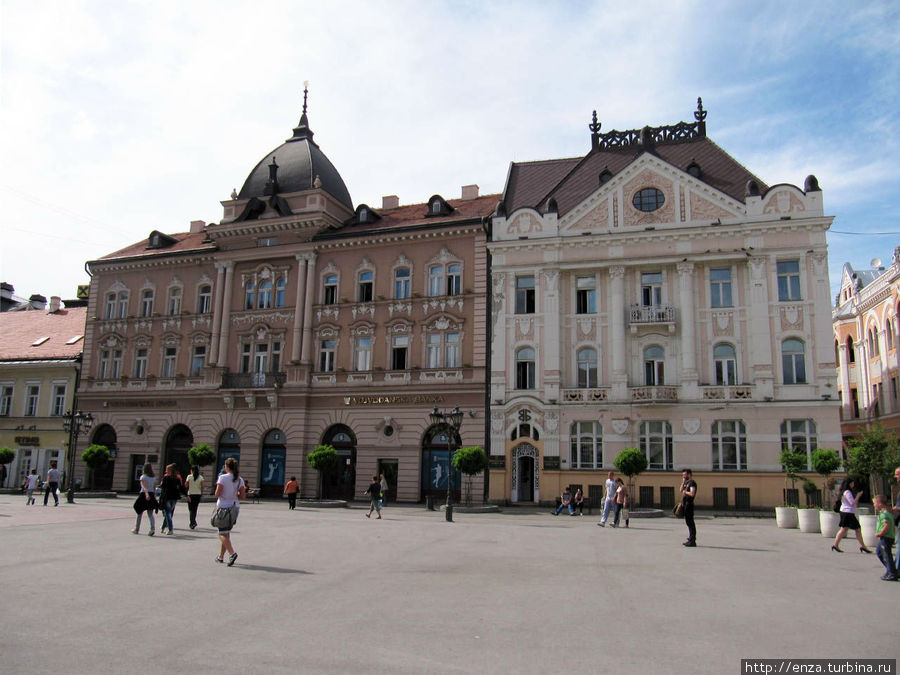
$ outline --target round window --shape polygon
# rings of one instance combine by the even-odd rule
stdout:
[[[654,211],[658,209],[664,204],[665,198],[663,193],[659,190],[655,188],[644,188],[635,193],[633,197],[633,204],[635,208],[641,211],[648,212]]]

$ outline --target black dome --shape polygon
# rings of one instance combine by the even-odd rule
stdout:
[[[266,186],[270,178],[269,165],[274,161],[277,165],[277,193],[289,193],[312,189],[317,176],[321,183],[320,187],[348,208],[353,209],[351,198],[342,178],[334,166],[313,140],[313,133],[309,128],[305,110],[299,124],[294,130],[294,135],[277,148],[269,153],[256,165],[247,178],[238,195],[238,199],[261,198],[266,192]]]

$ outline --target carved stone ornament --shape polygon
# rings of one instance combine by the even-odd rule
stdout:
[[[781,306],[781,318],[782,330],[786,330],[800,328],[802,325],[802,308],[798,305]]]
[[[516,216],[510,223],[507,229],[507,234],[529,234],[543,231],[541,220],[533,213],[529,212],[524,212]]]
[[[700,429],[701,421],[699,418],[684,418],[683,421],[683,427],[685,431],[689,434],[693,435],[697,433]]]
[[[613,419],[611,425],[614,432],[618,435],[622,435],[626,433],[628,429],[629,423],[629,419]]]

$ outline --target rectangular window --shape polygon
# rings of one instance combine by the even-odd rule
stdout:
[[[168,315],[176,315],[181,313],[181,287],[174,287],[169,290],[168,305]]]
[[[781,450],[793,448],[807,454],[807,469],[811,468],[809,464],[812,452],[817,449],[817,435],[815,422],[810,419],[801,419],[797,420],[784,420],[781,425]]]
[[[533,314],[535,311],[535,280],[533,276],[516,277],[516,314]]]
[[[444,333],[444,351],[445,355],[444,364],[444,368],[454,368],[459,367],[460,361],[460,333]]]
[[[392,338],[391,367],[392,370],[405,370],[408,366],[408,354],[409,336],[395,336]]]
[[[324,277],[323,290],[323,304],[328,305],[337,304],[337,299],[338,279],[336,274],[331,274]]]
[[[105,319],[110,319],[114,318],[115,314],[116,300],[116,293],[109,293],[106,298],[106,302],[104,316]]]
[[[177,348],[173,347],[164,347],[162,366],[160,376],[165,378],[174,377],[175,375],[177,352]]]
[[[442,265],[434,265],[429,267],[429,296],[441,296],[443,293],[443,282],[444,278]]]
[[[716,308],[733,306],[732,297],[731,268],[710,269],[710,295],[711,307]]]
[[[596,296],[595,281],[594,277],[578,277],[576,280],[576,313],[581,314],[592,314],[596,313]]]
[[[202,285],[198,291],[197,314],[205,314],[211,312],[211,286],[207,285]]]
[[[153,306],[154,294],[152,290],[147,289],[142,291],[141,302],[141,317],[151,317],[153,310]]]
[[[461,294],[461,265],[457,263],[447,264],[446,293],[449,296]]]
[[[666,421],[647,421],[641,423],[640,442],[641,449],[648,458],[648,468],[652,470],[671,470],[673,465],[673,443],[671,425]]]
[[[122,374],[122,350],[113,350],[110,365],[110,379],[118,379]]]
[[[280,371],[281,341],[273,341],[271,344],[271,371],[276,372]]]
[[[367,371],[371,369],[372,338],[366,337],[357,338],[354,357],[354,369],[357,371]]]
[[[133,378],[138,379],[145,379],[147,375],[148,355],[148,348],[137,348],[135,351],[135,356],[133,372]]]
[[[777,272],[778,297],[779,301],[796,301],[801,300],[800,283],[800,271],[799,260],[778,262],[776,266]]]
[[[602,446],[602,426],[596,422],[577,422],[572,424],[570,435],[570,463],[572,469],[599,469],[603,467]]]
[[[319,356],[319,372],[334,372],[335,368],[335,360],[336,340],[332,339],[328,339],[321,342]]]
[[[359,277],[357,298],[358,302],[372,302],[374,295],[374,274],[370,271],[365,271],[360,273]]]
[[[39,385],[28,385],[26,388],[26,395],[24,413],[25,416],[36,416],[38,407],[39,395],[40,388]]]
[[[11,408],[14,391],[13,386],[8,386],[4,385],[0,391],[0,416],[11,416]]]
[[[440,334],[428,334],[426,337],[426,368],[440,368],[441,337]]]
[[[249,343],[244,343],[241,345],[240,368],[240,373],[250,373],[252,357],[252,345]]]
[[[129,296],[129,292],[120,292],[117,299],[117,318],[126,318],[128,305]]]
[[[747,448],[746,429],[744,423],[739,420],[718,420],[713,423],[712,430],[712,466],[714,470],[747,470]]]
[[[110,350],[101,350],[98,365],[97,377],[101,380],[107,379],[110,365]]]
[[[60,416],[64,415],[66,406],[66,400],[67,386],[64,384],[55,384],[53,391],[53,396],[51,408],[51,416]]]
[[[193,377],[199,376],[204,368],[206,357],[206,345],[194,345],[193,350],[190,375]]]
[[[662,287],[662,273],[642,273],[642,305],[646,307],[655,307],[662,304],[662,299],[661,295]]]
[[[410,268],[403,268],[395,269],[395,290],[394,295],[395,299],[407,299],[411,296],[410,275]]]

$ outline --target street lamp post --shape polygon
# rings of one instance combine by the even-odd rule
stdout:
[[[463,415],[458,406],[451,411],[446,413],[440,412],[436,406],[429,415],[430,422],[436,426],[442,427],[447,434],[448,456],[448,479],[445,512],[446,521],[452,522],[453,518],[452,496],[453,474],[452,456],[453,450],[453,445],[463,420]]]
[[[78,411],[77,412],[69,410],[65,414],[63,418],[63,425],[64,429],[69,436],[68,445],[68,480],[67,503],[74,503],[75,485],[74,477],[75,463],[75,456],[78,437],[82,431],[88,434],[93,423],[93,418],[91,414]]]

